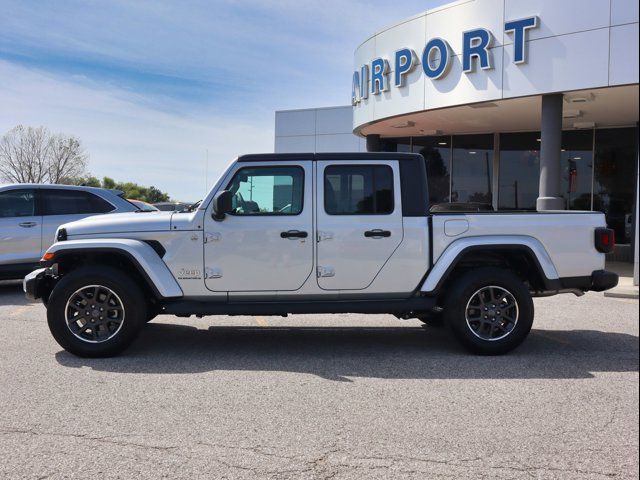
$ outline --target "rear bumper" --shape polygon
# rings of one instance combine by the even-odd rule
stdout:
[[[563,289],[576,289],[584,291],[592,291],[601,292],[617,286],[619,277],[616,273],[604,270],[599,270],[592,272],[591,276],[562,278],[560,279]]]
[[[45,282],[48,282],[47,275],[47,268],[39,268],[26,275],[23,280],[23,289],[27,298],[33,300],[38,299],[42,297],[45,285]]]
[[[616,273],[604,270],[600,270],[592,273],[592,277],[591,290],[600,292],[613,288],[618,285],[619,277]]]

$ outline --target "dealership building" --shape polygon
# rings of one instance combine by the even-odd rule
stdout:
[[[639,103],[638,22],[638,0],[459,0],[402,20],[366,38],[355,50],[352,78],[351,106],[283,111],[276,112],[275,152],[330,151],[392,151],[421,153],[427,161],[431,202],[480,202],[500,211],[570,209],[603,211],[617,238],[616,261],[635,263],[637,284],[638,138]]]

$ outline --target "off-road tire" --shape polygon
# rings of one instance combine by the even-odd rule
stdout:
[[[516,348],[524,341],[531,329],[534,316],[534,307],[531,295],[527,287],[520,278],[510,271],[505,269],[490,267],[483,267],[466,272],[455,279],[447,289],[444,304],[444,320],[455,336],[466,348],[476,354],[489,355],[497,355],[506,353]],[[515,301],[517,312],[515,325],[503,338],[499,338],[500,333],[495,333],[496,339],[481,338],[481,334],[487,337],[487,330],[494,332],[494,328],[486,323],[481,330],[474,332],[474,325],[481,325],[477,320],[467,321],[468,316],[473,319],[482,308],[475,308],[475,304],[480,305],[484,308],[484,304],[477,304],[478,292],[490,292],[491,287],[496,287],[495,291],[507,291]],[[488,306],[494,316],[496,311],[500,313],[499,306],[497,310]],[[472,312],[474,316],[468,315],[468,305]],[[487,322],[483,314],[482,322]],[[496,317],[488,317],[490,321]]]
[[[83,357],[107,357],[117,355],[128,347],[135,339],[148,318],[146,302],[142,291],[133,280],[120,270],[104,266],[86,266],[70,272],[63,277],[55,286],[48,300],[47,311],[47,318],[50,331],[59,345],[72,354]],[[67,324],[67,303],[75,293],[84,287],[98,285],[115,293],[123,308],[121,325],[111,338],[94,343],[89,340],[84,340],[75,335]]]

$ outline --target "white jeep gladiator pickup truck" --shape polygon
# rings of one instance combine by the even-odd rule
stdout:
[[[92,217],[60,226],[56,242],[43,255],[41,267],[24,279],[24,290],[31,299],[41,298],[47,307],[48,326],[60,346],[77,355],[97,357],[118,354],[134,340],[145,323],[159,314],[189,315],[282,315],[302,313],[357,313],[392,314],[400,318],[417,318],[426,323],[444,322],[468,349],[485,355],[509,352],[523,341],[532,327],[534,312],[532,297],[568,292],[580,295],[587,290],[603,291],[617,285],[617,275],[604,270],[605,254],[613,248],[613,231],[606,228],[604,214],[592,212],[492,212],[430,211],[425,161],[420,155],[395,153],[249,154],[236,159],[203,201],[184,212],[127,213]]]

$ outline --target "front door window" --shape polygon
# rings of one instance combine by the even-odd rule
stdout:
[[[299,167],[249,167],[240,169],[234,176],[227,189],[234,193],[233,202],[233,215],[298,215],[302,211],[303,203],[304,170]]]

